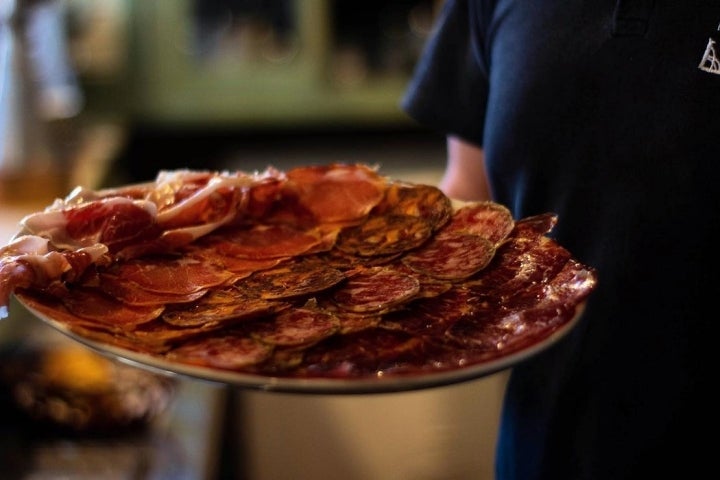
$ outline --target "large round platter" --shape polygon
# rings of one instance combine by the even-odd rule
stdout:
[[[306,393],[380,393],[422,389],[472,380],[509,368],[545,350],[573,329],[595,284],[595,273],[548,235],[559,219],[551,212],[516,220],[508,208],[493,202],[454,202],[436,187],[389,180],[365,165],[297,167],[283,175],[272,169],[260,175],[178,171],[159,176],[157,182],[98,192],[83,192],[24,220],[18,244],[4,251],[3,286],[18,285],[12,292],[22,305],[52,327],[106,356],[147,369],[250,389]],[[27,282],[27,263],[38,268],[39,278]],[[46,243],[56,248],[44,256]],[[55,261],[53,270],[39,271]]]

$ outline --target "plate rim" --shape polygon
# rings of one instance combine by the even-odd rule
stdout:
[[[579,302],[571,319],[558,327],[541,340],[531,345],[493,359],[451,369],[431,372],[355,378],[310,377],[302,378],[263,375],[175,362],[147,353],[138,352],[86,338],[61,322],[50,317],[28,305],[16,295],[18,302],[32,314],[48,325],[75,341],[107,357],[126,364],[168,376],[181,377],[225,385],[248,390],[288,393],[321,394],[372,394],[405,392],[452,385],[482,378],[511,368],[535,356],[558,342],[574,329],[584,313],[586,300]]]

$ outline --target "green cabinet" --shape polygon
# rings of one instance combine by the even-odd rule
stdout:
[[[379,3],[357,2],[358,11],[372,14],[377,21],[367,22],[359,15],[354,26],[347,23],[351,15],[338,15],[339,8],[352,7],[344,0],[291,0],[275,3],[285,9],[286,21],[282,24],[266,12],[243,9],[244,4],[263,5],[269,2],[226,1],[229,7],[203,16],[197,11],[203,0],[134,0],[129,3],[127,22],[128,62],[125,90],[130,93],[128,109],[134,118],[147,122],[211,126],[244,125],[257,127],[347,123],[354,125],[402,125],[409,121],[399,109],[399,101],[430,25],[436,5],[429,1],[398,2],[393,12]],[[374,59],[363,48],[362,43],[375,45]],[[354,37],[345,34],[352,31],[360,33]]]

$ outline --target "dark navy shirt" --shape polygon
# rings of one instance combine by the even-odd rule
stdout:
[[[717,307],[720,296],[720,253],[717,232],[720,221],[720,1],[515,0],[447,1],[403,101],[403,108],[420,123],[442,132],[457,135],[484,148],[494,200],[507,205],[517,218],[545,212],[557,212],[560,220],[552,235],[578,259],[598,270],[598,285],[578,326],[560,344],[513,369],[504,403],[497,457],[498,480],[647,478],[658,470],[666,478],[694,478],[692,473],[715,463],[714,447],[697,435],[718,419],[718,403],[710,389],[717,377]]]

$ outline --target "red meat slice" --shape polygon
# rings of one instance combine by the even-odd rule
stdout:
[[[158,317],[165,309],[165,305],[137,306],[131,306],[117,300],[96,289],[82,287],[74,289],[66,296],[62,298],[63,305],[73,314],[79,317],[103,324],[120,327],[124,329],[132,329],[138,325],[150,322]]]
[[[260,363],[270,357],[273,348],[241,333],[227,333],[212,337],[206,337],[188,341],[181,346],[167,353],[168,360],[208,367],[232,370],[244,368]]]
[[[110,272],[123,280],[132,282],[142,288],[152,292],[186,295],[202,290],[228,283],[236,276],[232,273],[208,262],[202,262],[195,260],[183,258],[171,259],[155,257],[131,260],[114,266]]]
[[[413,271],[438,279],[455,280],[460,280],[470,277],[485,268],[491,261],[495,253],[495,249],[492,243],[482,235],[467,233],[460,231],[444,231],[431,239],[427,244],[403,257],[402,262]]]
[[[514,225],[514,220],[510,211],[503,205],[488,201],[484,202],[477,202],[464,205],[455,212],[449,223],[445,225],[442,231],[447,232],[457,231],[481,235],[488,239],[492,244],[497,245],[503,241],[510,233],[513,229]]]
[[[383,198],[387,180],[378,174],[375,170],[363,165],[349,165],[334,164],[319,166],[297,167],[287,172],[288,183],[283,187],[286,192],[296,195],[300,205],[310,212],[319,223],[340,223],[357,221],[367,215]]]
[[[415,277],[387,267],[373,267],[353,275],[339,290],[333,293],[332,299],[338,307],[353,312],[383,312],[403,303],[416,296],[420,290],[420,283]]]
[[[228,256],[255,260],[288,257],[301,255],[309,251],[324,241],[323,235],[318,231],[301,229],[286,225],[256,225],[249,228],[230,230],[216,233],[202,240],[200,244],[207,248],[213,248],[217,253]]]

